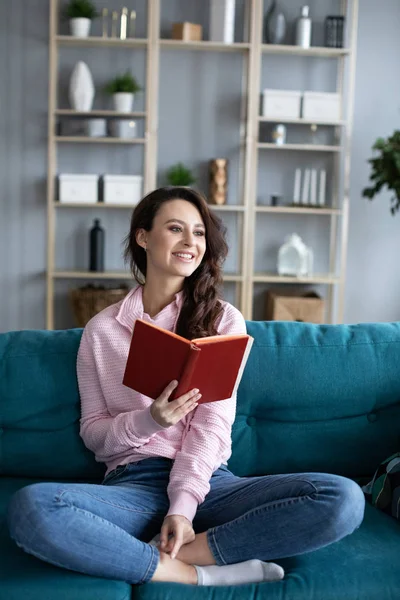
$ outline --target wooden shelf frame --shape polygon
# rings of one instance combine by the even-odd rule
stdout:
[[[249,91],[253,99],[251,109],[249,136],[253,138],[248,177],[253,183],[249,188],[247,204],[248,222],[247,246],[248,252],[248,263],[246,269],[248,274],[247,289],[247,297],[244,301],[247,319],[253,318],[254,283],[282,284],[287,283],[297,284],[301,283],[320,284],[329,286],[326,292],[328,323],[343,322],[344,312],[344,295],[346,276],[346,261],[348,238],[349,190],[350,180],[350,147],[353,116],[358,14],[358,0],[341,0],[341,14],[346,16],[349,43],[349,47],[340,49],[313,47],[305,49],[295,46],[263,44],[262,39],[263,17],[263,2],[255,2],[255,17],[258,25],[254,36],[251,40],[254,53],[252,87]],[[342,103],[342,113],[347,115],[338,121],[311,121],[300,119],[269,119],[260,115],[261,73],[262,61],[267,55],[287,55],[333,59],[338,61],[336,92],[340,94]],[[282,217],[286,214],[302,216],[311,215],[329,216],[329,273],[301,279],[296,278],[280,277],[276,274],[254,274],[256,227],[257,218],[263,213]],[[259,153],[265,150],[271,150],[307,152],[323,152],[330,153],[333,164],[333,186],[331,202],[334,208],[282,207],[264,207],[257,205],[257,186],[259,161],[268,160],[268,153],[263,152],[261,160]],[[341,143],[336,145],[287,144],[281,145],[259,142],[259,127],[262,122],[276,122],[297,125],[322,125],[335,127],[335,136]],[[347,88],[346,98],[343,92]],[[346,114],[343,108],[347,105]]]
[[[328,286],[327,303],[329,322],[343,322],[343,313],[349,206],[350,150],[354,96],[358,9],[358,0],[342,0],[341,8],[346,17],[349,47],[340,49],[319,47],[303,48],[287,45],[271,45],[262,43],[262,31],[264,16],[264,0],[249,0],[245,3],[244,42],[229,44],[208,41],[188,42],[160,38],[160,0],[147,0],[147,38],[124,40],[94,36],[82,39],[58,34],[57,27],[61,0],[50,0],[49,95],[48,132],[47,237],[47,329],[54,329],[54,286],[56,280],[130,279],[130,274],[124,271],[112,271],[100,274],[83,271],[56,270],[55,265],[55,235],[56,215],[59,209],[132,210],[135,206],[96,204],[63,204],[55,201],[55,179],[57,171],[57,144],[73,143],[142,145],[144,154],[144,195],[155,188],[157,183],[158,97],[160,53],[168,51],[196,51],[205,52],[242,53],[244,58],[242,70],[240,132],[239,197],[243,199],[241,205],[211,205],[212,209],[222,215],[231,214],[236,216],[239,253],[237,274],[224,273],[224,281],[235,284],[237,305],[247,320],[253,318],[254,285],[262,283],[320,284]],[[84,112],[59,107],[57,96],[58,55],[63,47],[142,49],[146,55],[145,91],[146,99],[144,110],[124,113],[101,109]],[[259,100],[261,88],[261,63],[274,55],[299,56],[306,60],[313,57],[338,61],[337,91],[348,106],[346,118],[338,121],[325,121],[297,119],[270,119],[259,115]],[[267,219],[291,215],[303,218],[308,215],[330,217],[329,272],[305,278],[280,277],[275,273],[254,273],[256,222],[263,213]],[[264,150],[328,153],[334,165],[335,173],[331,207],[278,206],[257,206],[257,176],[260,160],[269,160]],[[115,138],[95,138],[55,135],[56,120],[62,118],[96,118],[144,119],[144,137],[130,140]],[[335,128],[335,139],[341,143],[334,145],[288,144],[280,146],[259,141],[259,127],[264,122],[303,126],[317,125]],[[343,98],[345,71],[347,71],[347,96]],[[336,315],[334,309],[335,288],[338,292]],[[343,193],[339,195],[339,176]]]

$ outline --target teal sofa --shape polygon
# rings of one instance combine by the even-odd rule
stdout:
[[[5,520],[8,501],[13,493],[21,487],[39,481],[101,481],[104,469],[84,446],[78,434],[79,404],[75,362],[82,330],[51,331],[27,331],[0,334],[0,600],[127,600],[131,598],[139,600],[243,600],[395,600],[400,598],[400,523],[368,505],[362,526],[351,536],[316,552],[280,561],[287,573],[283,582],[218,588],[200,588],[176,584],[149,583],[141,586],[86,576],[54,567],[24,553],[9,538]],[[239,392],[237,415],[233,432],[233,454],[228,466],[239,476],[287,472],[320,471],[341,474],[362,482],[368,480],[381,460],[400,449],[400,323],[363,324],[353,326],[274,322],[247,322],[247,328],[255,341]]]

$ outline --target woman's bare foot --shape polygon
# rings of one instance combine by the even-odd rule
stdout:
[[[196,535],[194,541],[181,547],[176,558],[181,561],[189,565],[208,566],[217,564],[212,554],[207,541],[207,533],[204,532]]]
[[[179,558],[172,559],[169,554],[160,551],[160,559],[155,572],[151,580],[151,581],[184,583],[187,584],[197,585],[197,573],[195,567],[185,563],[178,559]]]

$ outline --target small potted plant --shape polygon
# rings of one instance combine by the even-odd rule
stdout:
[[[106,87],[106,92],[113,96],[114,108],[117,112],[128,113],[132,111],[135,93],[141,90],[136,78],[127,71],[125,74],[115,77]]]
[[[178,186],[187,187],[191,185],[197,181],[190,169],[186,168],[181,162],[179,162],[168,169],[166,173],[166,178],[169,185],[174,186]]]
[[[390,209],[393,216],[400,208],[400,131],[397,129],[389,139],[378,138],[371,149],[380,151],[380,155],[376,158],[372,158],[368,161],[372,166],[372,170],[369,180],[374,183],[372,187],[368,187],[363,190],[362,195],[372,200],[381,190],[385,185],[395,195],[391,198],[392,204]]]
[[[66,19],[69,19],[71,33],[72,37],[85,38],[89,36],[91,21],[99,16],[99,14],[94,5],[90,0],[71,0],[65,8],[64,13]]]

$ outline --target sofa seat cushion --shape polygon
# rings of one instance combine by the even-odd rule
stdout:
[[[393,600],[400,597],[400,524],[392,518],[368,505],[362,526],[350,536],[319,551],[288,559],[276,561],[285,568],[286,574],[283,582],[215,588],[198,588],[175,584],[151,583],[135,587],[133,595],[134,600],[201,600],[209,599],[228,600],[364,600]]]
[[[13,493],[23,486],[40,481],[37,479],[0,477],[0,598],[7,600],[42,600],[46,599],[69,600],[130,600],[132,592],[132,586],[124,582],[87,576],[50,565],[22,551],[9,537],[6,522],[6,512],[9,500]]]

